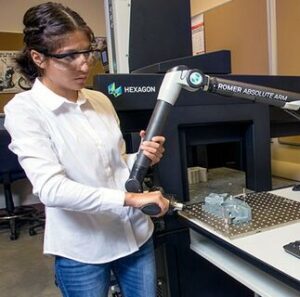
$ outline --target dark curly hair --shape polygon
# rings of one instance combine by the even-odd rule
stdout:
[[[24,31],[23,29],[24,39],[24,47],[22,51],[16,59],[16,63],[19,70],[31,83],[39,76],[41,75],[41,70],[32,60],[30,52],[33,49],[39,52],[45,53],[52,52],[60,47],[62,40],[63,42],[64,35],[79,30],[84,31],[92,44],[95,38],[93,32],[79,14],[68,7],[66,7],[59,3],[48,2],[29,8],[23,17]]]

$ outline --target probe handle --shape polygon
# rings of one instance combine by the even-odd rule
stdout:
[[[134,164],[129,177],[125,184],[125,187],[128,192],[140,193],[143,192],[142,184],[145,177],[149,168],[151,161],[149,158],[144,155],[142,151],[140,151],[137,156],[137,158]],[[161,135],[162,131],[164,127],[172,106],[171,104],[162,100],[157,100],[156,104],[149,123],[146,130],[146,135],[144,140],[150,141],[154,136]]]

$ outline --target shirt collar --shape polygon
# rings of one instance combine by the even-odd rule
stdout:
[[[76,103],[66,99],[65,97],[58,95],[51,90],[47,87],[37,78],[34,83],[32,87],[32,91],[34,96],[38,102],[52,111],[56,110],[60,107],[65,104],[72,105],[76,104],[77,105],[81,105],[85,103],[87,99],[85,99],[82,91],[80,90],[78,95],[78,99]]]

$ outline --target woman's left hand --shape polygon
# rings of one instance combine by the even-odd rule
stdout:
[[[146,132],[143,130],[141,131],[140,132],[140,136],[142,139],[141,146],[140,144],[140,149],[143,150],[144,155],[148,157],[152,162],[151,161],[151,166],[154,165],[159,162],[162,157],[165,150],[164,147],[165,137],[161,136],[155,136],[150,140],[152,141],[142,141],[145,136]]]

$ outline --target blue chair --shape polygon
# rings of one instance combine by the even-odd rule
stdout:
[[[8,149],[8,145],[11,140],[10,136],[3,126],[4,118],[0,116],[0,183],[3,184],[5,201],[5,209],[0,211],[0,221],[6,221],[9,223],[10,231],[10,239],[13,240],[17,239],[19,234],[19,223],[26,221],[38,221],[37,212],[35,208],[31,206],[27,206],[15,207],[12,193],[11,188],[12,183],[18,180],[27,178],[24,171],[21,167],[18,161],[17,156]],[[30,235],[34,234],[32,227],[29,231]]]

